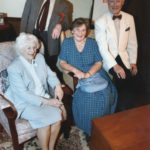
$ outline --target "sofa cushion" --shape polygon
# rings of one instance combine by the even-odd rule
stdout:
[[[7,70],[5,69],[4,71],[3,69],[0,73],[0,93],[5,93],[8,87],[9,87],[8,76]]]
[[[0,71],[5,70],[8,66],[14,59],[16,56],[17,55],[13,45],[14,45],[14,42],[3,42],[1,43],[0,44]]]

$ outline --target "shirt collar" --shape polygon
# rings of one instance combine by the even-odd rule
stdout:
[[[31,63],[29,63],[23,56],[19,56],[20,59],[25,65],[30,66],[35,66],[36,68],[37,64],[35,58],[34,60],[33,58]]]

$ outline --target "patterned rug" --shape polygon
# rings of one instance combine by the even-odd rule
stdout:
[[[79,129],[75,127],[72,127],[71,129],[69,138],[67,139],[64,138],[63,135],[61,135],[56,146],[56,150],[89,150],[89,148],[87,143],[85,139],[85,137],[82,131]],[[4,130],[4,132],[0,133],[0,150],[13,150],[11,140],[7,135]],[[24,150],[41,150],[38,145],[38,141],[37,138],[36,138],[31,141],[27,142],[24,146]]]

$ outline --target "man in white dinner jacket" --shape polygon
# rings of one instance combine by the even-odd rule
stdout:
[[[129,14],[122,11],[121,10],[122,7],[124,3],[124,0],[108,0],[108,5],[109,11],[107,12],[98,19],[96,20],[95,25],[95,32],[97,43],[98,41],[99,50],[103,58],[104,68],[107,72],[111,73],[118,89],[124,88],[124,84],[126,84],[129,82],[125,82],[133,76],[137,74],[137,41],[134,21],[133,16]]]

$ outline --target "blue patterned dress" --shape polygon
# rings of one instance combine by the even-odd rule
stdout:
[[[102,77],[108,81],[108,87],[100,91],[92,93],[83,92],[80,88],[77,88],[74,94],[73,99],[73,103],[72,107],[74,119],[76,126],[80,128],[86,133],[89,135],[91,134],[91,120],[94,118],[103,116],[109,114],[113,113],[115,110],[117,97],[117,93],[115,88],[112,83],[105,71],[101,69],[100,73]],[[96,63],[94,62],[102,61],[102,58],[99,52],[97,44],[95,40],[90,38],[87,38],[84,48],[82,52],[79,52],[77,49],[73,38],[72,37],[70,38],[66,38],[62,44],[61,51],[59,57],[60,60],[64,60],[65,61],[69,64],[84,72],[86,72]]]

